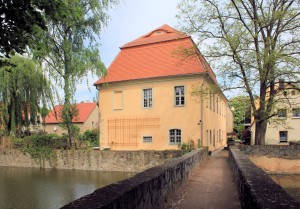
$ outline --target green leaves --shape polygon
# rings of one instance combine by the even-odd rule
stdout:
[[[5,125],[6,134],[10,133],[15,134],[17,129],[21,130],[23,126],[29,128],[27,127],[31,124],[35,125],[37,120],[40,104],[45,104],[51,101],[52,96],[49,82],[46,78],[39,64],[29,58],[25,58],[20,56],[15,56],[7,60],[10,65],[0,68],[0,100],[2,104],[0,108],[3,113],[1,120]]]

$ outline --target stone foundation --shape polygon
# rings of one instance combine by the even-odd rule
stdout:
[[[188,176],[192,171],[194,167],[206,159],[208,154],[207,149],[200,149],[191,152],[177,159],[170,160],[163,165],[151,168],[143,172],[138,174],[131,178],[94,191],[93,193],[83,197],[62,207],[64,209],[76,208],[85,209],[99,209],[103,208],[111,209],[115,208],[130,209],[156,209],[163,208],[167,200],[168,193],[174,191],[174,189],[186,180]]]
[[[0,149],[0,166],[17,167],[28,167],[66,169],[91,170],[111,171],[140,172],[152,167],[164,164],[167,160],[180,157],[182,155],[181,151],[170,150],[164,151],[110,151],[88,150],[58,150],[53,154],[49,160],[32,159],[29,154],[25,154],[15,149]]]

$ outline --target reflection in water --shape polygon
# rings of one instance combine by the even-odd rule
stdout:
[[[37,169],[15,168],[0,167],[0,209],[57,209],[71,201],[93,192],[95,189],[103,187],[107,185],[130,177],[135,173],[115,172],[85,171],[73,170],[43,170]]]
[[[300,202],[300,175],[270,175],[271,178],[278,184],[283,187],[286,192],[297,201]]]

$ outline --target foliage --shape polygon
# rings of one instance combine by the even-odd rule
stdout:
[[[83,133],[79,139],[82,141],[86,141],[92,146],[99,146],[99,130],[97,129],[90,129],[92,130],[87,130]]]
[[[191,139],[187,142],[189,143],[184,143],[178,144],[178,147],[184,152],[189,152],[193,150],[195,150],[195,144],[193,140]]]
[[[26,1],[20,1],[2,0],[0,3],[0,18],[1,26],[0,41],[0,56],[4,55],[8,57],[10,52],[13,50],[19,53],[23,53],[29,41],[34,33],[35,27],[39,27],[45,30],[46,26],[42,13],[38,10],[42,10],[42,6],[41,1],[30,0]]]
[[[67,139],[63,137],[59,137],[58,135],[54,134],[49,134],[45,135],[37,135],[29,136],[22,138],[12,138],[12,144],[13,148],[16,148],[21,150],[22,152],[30,154],[32,158],[40,159],[41,160],[50,159],[53,150],[58,149],[65,149],[67,145]]]
[[[31,59],[15,55],[6,61],[12,65],[2,67],[0,71],[0,95],[1,107],[0,105],[1,115],[0,122],[6,135],[10,134],[15,135],[21,132],[24,126],[27,130],[31,124],[36,125],[39,121],[40,103],[45,104],[51,102],[51,92],[50,85],[43,72],[40,65]]]
[[[245,120],[251,120],[251,108],[249,98],[246,96],[238,96],[232,98],[228,101],[230,107],[233,112],[234,118],[234,130],[237,132],[238,136],[242,136],[241,135],[244,130],[244,126]]]
[[[71,111],[74,93],[76,89],[76,84],[81,81],[89,73],[96,74],[99,76],[105,74],[106,69],[100,58],[96,37],[100,34],[102,27],[106,25],[108,16],[106,12],[111,4],[117,3],[115,0],[67,0],[65,1],[60,1],[60,4],[53,4],[52,9],[57,13],[46,16],[48,28],[46,32],[40,30],[40,36],[32,40],[34,46],[33,51],[35,57],[46,63],[46,69],[51,77],[55,79],[60,86],[64,91],[64,100],[63,119],[71,141],[72,133],[71,134],[73,116]]]
[[[224,84],[224,89],[230,90],[239,88],[243,90],[248,94],[255,121],[255,144],[265,144],[265,136],[267,123],[272,114],[272,110],[275,104],[281,101],[276,101],[275,96],[279,89],[275,87],[278,83],[279,79],[285,79],[293,83],[299,83],[300,72],[299,68],[300,38],[299,34],[300,26],[300,12],[299,1],[293,0],[283,1],[259,0],[247,1],[243,0],[239,1],[235,0],[182,0],[179,6],[180,12],[178,16],[181,22],[184,31],[196,37],[207,58],[219,72],[223,76]],[[259,95],[259,100],[255,103],[255,95]]]

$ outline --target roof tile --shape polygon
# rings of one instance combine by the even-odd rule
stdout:
[[[96,103],[94,102],[92,103],[80,103],[76,104],[76,106],[78,110],[78,114],[77,118],[73,120],[73,122],[78,123],[84,123],[92,112],[96,106]],[[49,112],[45,119],[45,123],[48,124],[54,124],[62,122],[62,120],[60,116],[59,116],[62,110],[63,106],[64,105],[56,105],[54,109]],[[57,120],[55,116],[55,115],[55,111],[57,115]]]
[[[117,56],[109,67],[107,76],[99,79],[94,85],[100,85],[104,83],[132,80],[151,78],[170,76],[178,75],[197,74],[208,72],[215,81],[216,81],[215,75],[207,63],[198,50],[190,36],[184,34],[167,25],[164,25],[133,41],[128,43],[121,47],[121,50]],[[184,52],[192,53],[192,56],[185,56]]]

